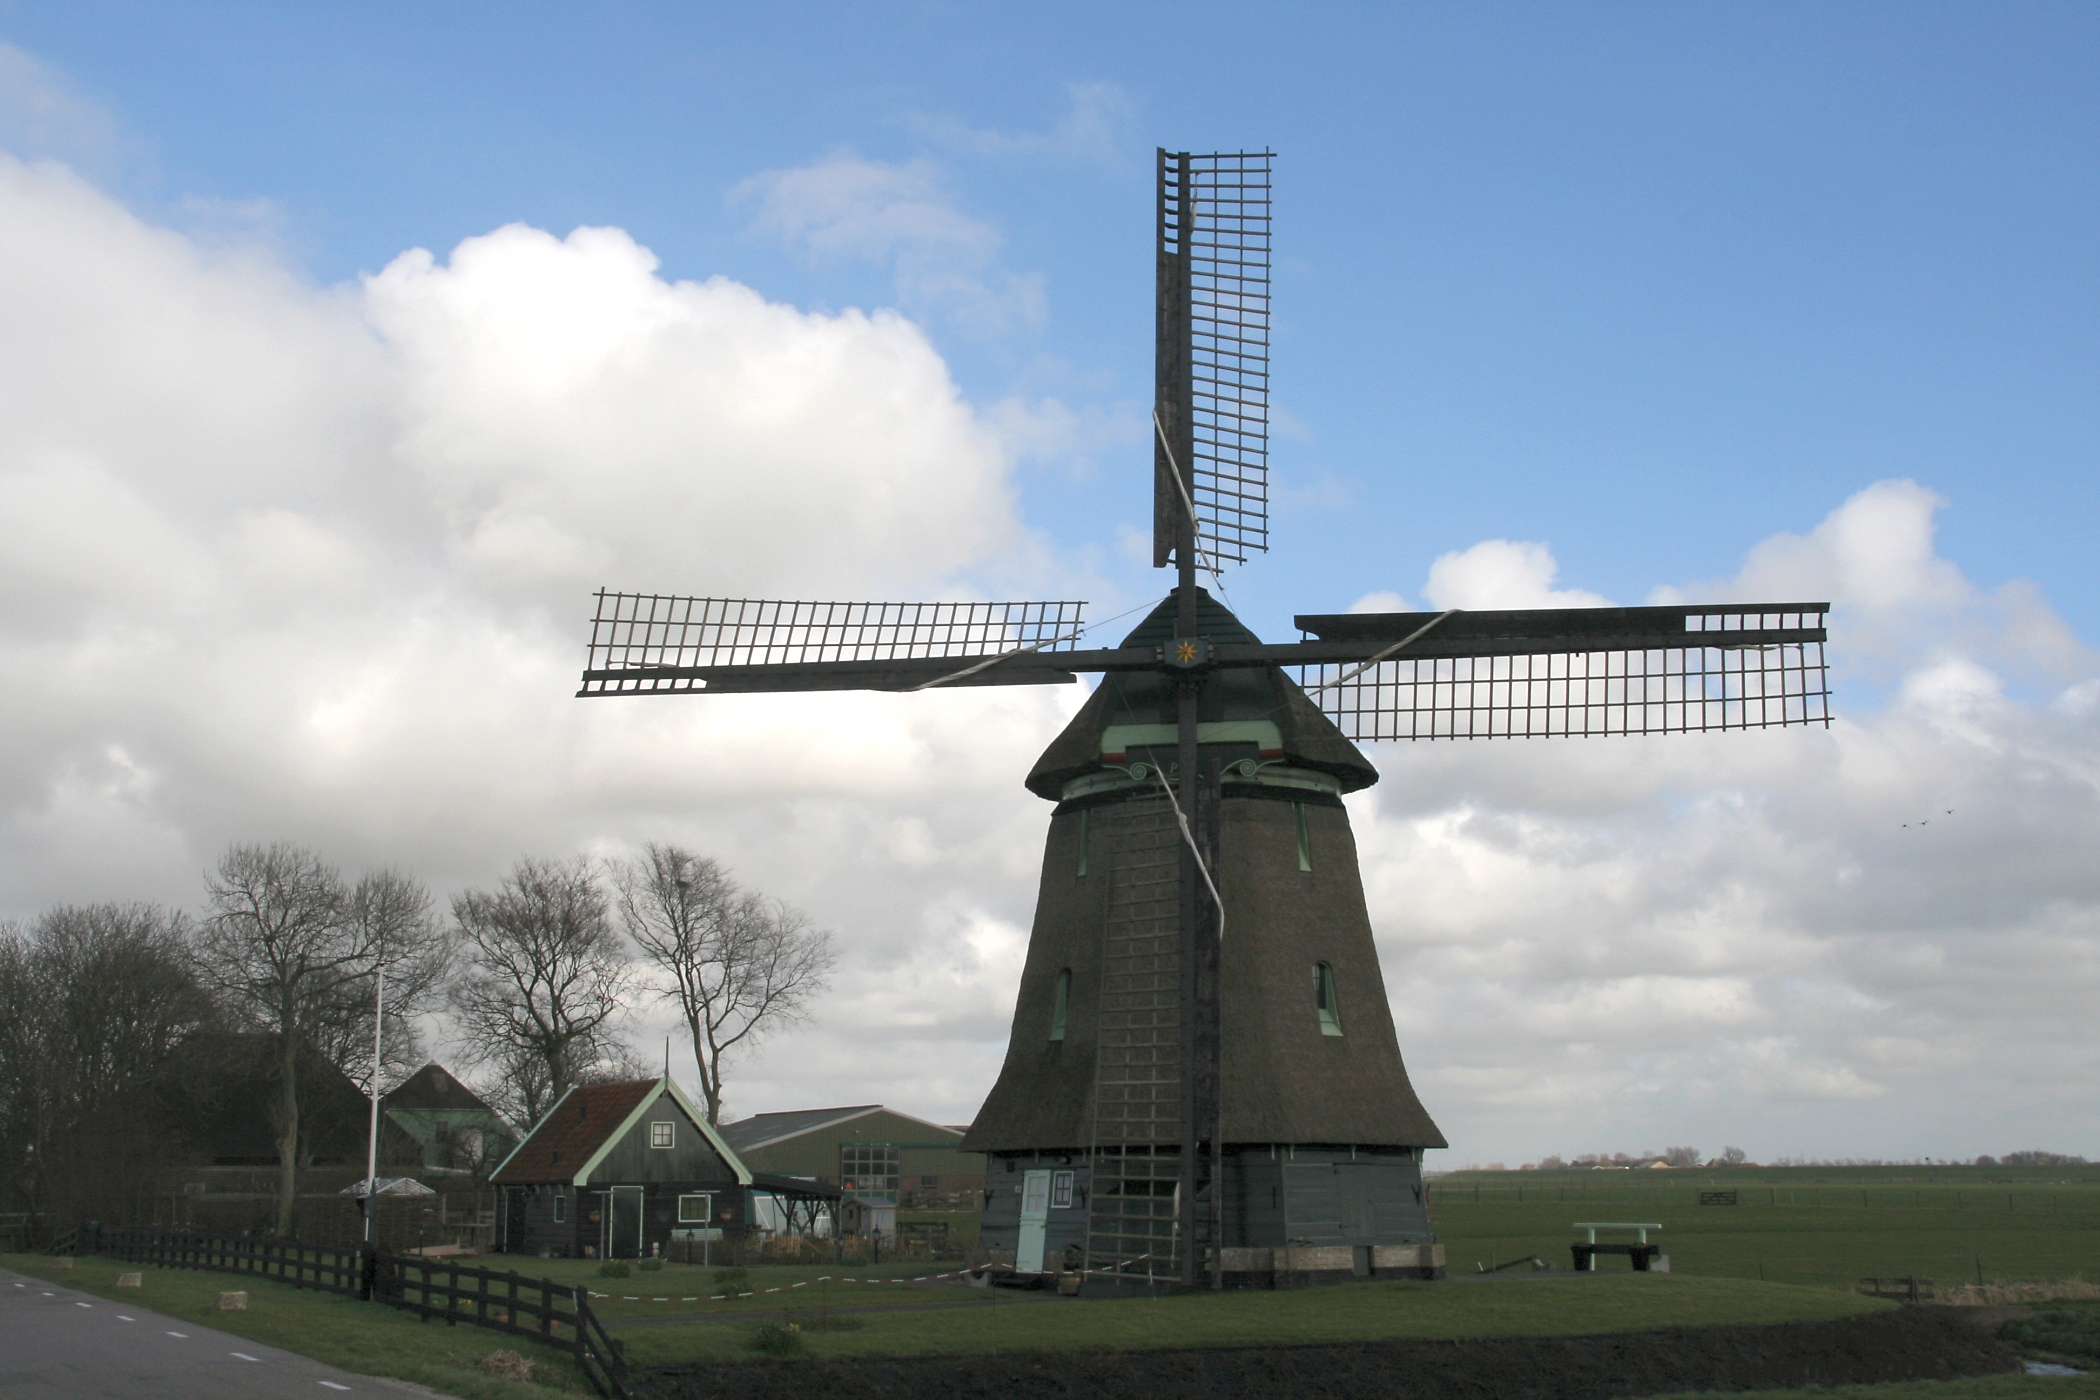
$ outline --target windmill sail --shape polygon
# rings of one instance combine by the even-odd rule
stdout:
[[[1299,682],[1350,740],[1631,735],[1830,724],[1831,715],[1824,645],[1826,603],[1779,604],[1299,617],[1298,626],[1324,641],[1371,645],[1416,634],[1401,656],[1366,663],[1300,666]]]
[[[1159,151],[1156,347],[1155,568],[1171,562],[1181,519],[1193,508],[1199,563],[1213,571],[1267,548],[1268,343],[1270,318],[1271,153],[1181,154]]]
[[[580,697],[792,689],[911,689],[998,657],[1071,651],[1082,631],[1083,601],[882,603],[736,599],[599,591]],[[968,678],[971,684],[1058,683],[1074,679],[1067,671],[1038,666],[1024,670],[993,665]]]

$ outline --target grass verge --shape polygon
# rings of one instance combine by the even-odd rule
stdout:
[[[568,1354],[489,1330],[424,1321],[392,1308],[265,1281],[204,1272],[128,1265],[101,1258],[78,1258],[71,1269],[56,1268],[47,1255],[0,1255],[0,1267],[294,1352],[350,1372],[413,1382],[464,1400],[550,1400],[590,1393]],[[516,1351],[536,1363],[535,1377],[545,1377],[547,1384],[496,1379],[476,1369],[480,1360],[496,1350]],[[214,1303],[221,1290],[246,1290],[247,1310],[219,1312]],[[142,1273],[142,1287],[117,1289],[118,1274],[131,1271]]]

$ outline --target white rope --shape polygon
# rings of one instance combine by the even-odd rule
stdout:
[[[1200,522],[1186,483],[1182,479],[1173,452],[1156,409],[1151,416],[1162,447],[1166,454],[1177,491],[1191,521],[1191,539],[1195,549],[1198,565],[1213,576],[1214,581],[1222,585],[1222,572],[1216,562],[1205,562],[1207,556],[1200,543]]]
[[[1445,620],[1462,610],[1454,608],[1445,611],[1398,642],[1378,653],[1361,664],[1330,681],[1304,688],[1304,693],[1309,695],[1341,685],[1384,661],[1425,634]]]
[[[1178,797],[1158,766],[1154,764],[1154,771],[1172,804],[1180,831],[1194,859],[1198,869],[1218,911],[1219,925],[1218,936],[1221,946],[1224,940],[1226,921],[1225,908],[1200,849],[1195,841],[1190,825],[1178,802]]]
[[[1077,640],[1089,629],[1083,627],[1077,631],[1048,638],[1033,644],[991,657],[955,672],[910,687],[903,693],[911,693],[940,686],[969,676],[985,670],[1005,660],[1034,652],[1061,642]]]

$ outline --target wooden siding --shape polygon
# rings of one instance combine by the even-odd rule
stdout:
[[[1235,1144],[1353,1144],[1392,1147],[1440,1147],[1446,1144],[1409,1083],[1384,987],[1347,814],[1339,804],[1303,806],[1313,870],[1299,870],[1298,803],[1235,795],[1228,789],[1221,812],[1221,892],[1231,917],[1223,957],[1225,1141]],[[1051,819],[1035,918],[1005,1064],[965,1143],[974,1150],[1029,1152],[1081,1146],[1090,1141],[1106,879],[1077,876],[1080,813],[1063,809]],[[1313,996],[1313,967],[1322,961],[1334,968],[1343,1035],[1322,1035]],[[1073,970],[1065,1038],[1049,1040],[1060,971]],[[1108,869],[1102,845],[1112,827],[1097,811],[1089,826],[1089,872]]]
[[[886,1111],[879,1111],[834,1124],[825,1125],[771,1145],[753,1148],[738,1154],[751,1171],[813,1178],[837,1185],[841,1169],[840,1147],[846,1144],[901,1144],[901,1191],[910,1194],[920,1176],[941,1176],[945,1181],[962,1177],[980,1183],[986,1168],[982,1154],[962,1152],[960,1134]],[[943,1140],[953,1145],[941,1147],[913,1146]]]
[[[609,1185],[665,1182],[724,1181],[734,1187],[734,1174],[700,1129],[669,1094],[656,1098],[643,1112],[641,1119],[614,1143],[592,1171],[588,1185],[595,1189]],[[674,1146],[668,1149],[650,1147],[650,1124],[657,1122],[674,1123]]]

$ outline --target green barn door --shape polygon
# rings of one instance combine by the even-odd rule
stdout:
[[[1015,1264],[1016,1271],[1026,1273],[1040,1272],[1043,1268],[1050,1194],[1051,1171],[1026,1171],[1023,1180],[1018,1245]]]
[[[644,1187],[636,1186],[616,1186],[611,1189],[609,1233],[607,1256],[611,1258],[638,1258],[642,1256]]]

